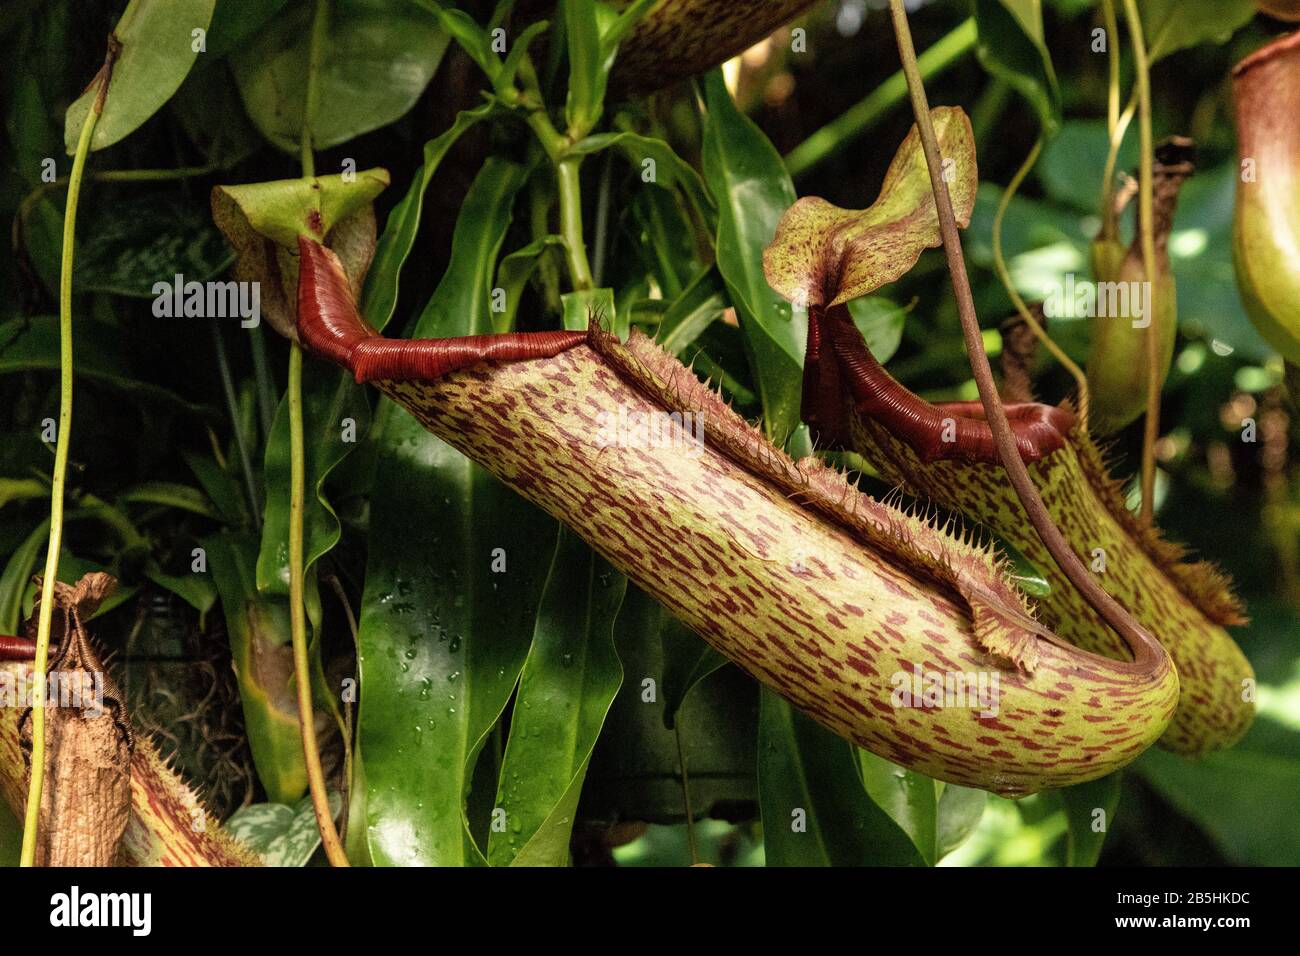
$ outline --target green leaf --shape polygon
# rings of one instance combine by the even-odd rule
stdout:
[[[368,323],[378,331],[382,331],[393,315],[398,298],[400,272],[413,247],[419,228],[425,193],[444,157],[464,132],[479,122],[495,114],[500,108],[490,102],[474,110],[460,112],[450,128],[424,145],[422,165],[416,173],[406,194],[393,208],[378,240],[361,303],[361,310]]]
[[[632,198],[630,209],[630,221],[624,229],[633,246],[639,263],[620,258],[616,260],[620,273],[626,272],[628,280],[648,290],[653,282],[663,298],[675,299],[689,282],[703,267],[698,243],[685,209],[674,193],[660,189],[639,189]],[[711,230],[706,239],[711,246],[714,234]]]
[[[606,7],[595,0],[561,0],[562,12],[569,62],[569,83],[566,101],[566,121],[571,135],[584,136],[597,124],[603,112],[607,84],[620,42],[658,0],[635,0],[616,16],[611,18]]]
[[[570,531],[561,530],[538,612],[532,645],[522,671],[500,778],[497,806],[505,811],[505,830],[492,829],[487,856],[492,865],[566,865],[574,817],[592,751],[624,675],[614,644],[615,617],[621,631],[629,628],[625,615],[619,613],[627,585],[627,580]],[[634,616],[641,601],[628,607]]]
[[[794,321],[790,304],[769,286],[763,270],[763,250],[773,238],[778,222],[795,200],[795,191],[779,154],[755,124],[739,111],[727,90],[720,71],[714,70],[703,81],[707,117],[704,125],[703,160],[705,179],[718,206],[717,263],[737,313],[762,402],[764,423],[768,433],[783,439],[799,425],[802,381],[802,363],[807,333],[806,324]]]
[[[150,342],[129,336],[121,327],[90,319],[74,320],[74,369],[79,382],[93,382],[125,394],[143,405],[210,418],[214,413],[204,406],[192,403],[168,389],[152,384],[148,370],[151,356]],[[0,323],[0,375],[18,372],[44,371],[57,372],[60,367],[60,338],[58,318],[54,316],[33,316]]]
[[[87,224],[86,233],[77,250],[74,287],[77,292],[98,291],[140,298],[156,298],[155,284],[164,282],[170,291],[174,276],[181,275],[185,281],[205,282],[225,272],[234,258],[206,209],[165,194],[124,199],[113,203],[111,215],[92,217]]]
[[[711,266],[701,271],[671,304],[661,320],[656,338],[665,349],[676,355],[688,348],[706,328],[722,316],[728,305],[726,286],[716,266]]]
[[[758,780],[767,865],[802,866],[921,865],[926,863],[905,831],[867,796],[857,769],[852,746],[794,710],[784,699],[764,688],[760,708]]]
[[[1099,120],[1072,120],[1064,123],[1058,133],[1046,146],[1035,171],[1049,197],[1059,203],[1073,207],[1083,213],[1097,213],[1105,164],[1109,148],[1109,137],[1105,121]],[[1138,162],[1138,137],[1135,124],[1130,123],[1118,156],[1117,170],[1134,170]]]
[[[1114,820],[1114,814],[1120,798],[1122,772],[1116,772],[1096,780],[1063,789],[1058,791],[1065,808],[1068,826],[1067,865],[1074,867],[1091,867],[1096,865],[1107,833]]]
[[[262,856],[264,865],[272,867],[304,867],[320,845],[321,839],[310,796],[304,797],[292,806],[275,802],[253,804],[239,808],[224,825],[231,836]],[[336,791],[329,791],[328,799],[331,812],[337,815],[342,805],[342,795]]]
[[[209,571],[221,601],[234,669],[239,686],[246,735],[258,777],[269,798],[278,803],[292,803],[306,792],[308,784],[297,711],[290,632],[288,600],[262,595],[256,588],[257,535],[246,532],[223,532],[203,539]]]
[[[13,478],[0,478],[0,509],[15,501],[46,498],[50,495],[50,486],[44,481],[34,478],[17,479]]]
[[[847,305],[855,325],[863,335],[868,347],[878,362],[884,364],[893,356],[900,344],[908,310],[881,296],[865,296],[849,301]]]
[[[652,182],[666,189],[677,190],[691,205],[711,233],[717,230],[717,209],[698,172],[686,162],[663,140],[625,131],[598,134],[586,137],[569,148],[568,154],[591,155],[612,147],[622,152],[637,170],[644,182]]]
[[[497,287],[505,291],[505,311],[494,312],[493,329],[497,332],[507,332],[514,329],[517,312],[527,281],[539,263],[541,257],[548,248],[565,244],[563,238],[557,235],[547,235],[533,241],[524,247],[502,258],[497,271]]]
[[[550,22],[542,20],[529,25],[510,45],[510,49],[494,80],[497,90],[504,92],[513,86],[514,79],[533,40],[550,28]]]
[[[238,482],[218,465],[212,457],[182,450],[181,455],[195,476],[207,498],[212,504],[219,519],[231,528],[239,528],[249,521],[248,507]]]
[[[931,866],[938,861],[938,837],[936,781],[926,776],[900,767],[861,748],[855,748],[863,785],[870,799],[892,819],[908,836],[925,862]]]
[[[609,289],[578,290],[561,296],[564,327],[569,330],[580,331],[588,328],[590,320],[598,320],[606,329],[611,331],[621,339],[626,339],[629,331],[629,322],[626,314],[620,315],[615,304],[613,291]]]
[[[937,828],[938,860],[942,859],[968,839],[978,826],[983,816],[989,795],[984,791],[951,784],[943,784],[937,808]]]
[[[49,533],[49,519],[45,518],[13,552],[0,575],[0,633],[17,634],[23,615],[23,599],[30,582],[38,557],[44,553]]]
[[[469,14],[456,8],[449,9],[434,0],[416,0],[417,4],[433,14],[446,32],[475,62],[491,80],[495,81],[501,70],[501,62],[491,49],[491,40],[487,32],[480,27]]]
[[[222,57],[254,40],[259,31],[286,6],[289,0],[224,0],[216,5],[208,35],[205,58]]]
[[[166,481],[144,481],[130,486],[117,495],[118,500],[125,503],[160,505],[181,510],[215,519],[219,518],[218,513],[203,492],[192,486]]]
[[[200,614],[200,628],[208,612],[217,599],[217,592],[214,584],[206,575],[194,573],[172,574],[163,571],[156,561],[150,560],[145,564],[144,575],[151,581],[185,601]]]
[[[312,125],[312,146],[320,151],[389,124],[409,111],[434,75],[449,42],[448,36],[434,15],[405,0],[332,0],[327,46],[318,78],[319,106]],[[256,40],[231,56],[235,75],[249,117],[267,139],[282,149],[297,154],[301,142],[313,4],[295,3],[260,32]]]
[[[91,150],[100,150],[122,140],[150,118],[178,89],[197,58],[195,30],[206,31],[212,18],[215,0],[131,0],[113,31],[121,46],[113,70],[102,113],[96,124],[91,143]],[[66,114],[64,138],[68,155],[74,154],[83,126],[98,91],[98,82],[92,82],[81,96],[69,106]]]
[[[908,273],[923,250],[942,244],[928,166],[917,129],[914,125],[891,161],[877,200],[865,210],[845,210],[817,197],[803,197],[782,217],[774,238],[763,255],[763,269],[772,288],[794,302],[809,306],[840,304],[868,294]],[[958,225],[969,224],[978,188],[974,138],[969,119],[960,108],[942,107],[931,110],[946,173],[951,174],[948,185]]]
[[[315,562],[335,547],[341,534],[338,518],[323,488],[330,474],[366,435],[370,422],[370,407],[364,387],[357,385],[348,374],[318,361],[304,367],[302,397],[306,463],[305,479],[309,491],[304,508],[304,567],[309,576]],[[287,393],[280,403],[266,445],[264,470],[266,490],[261,548],[257,564],[257,583],[259,590],[288,597],[289,591],[288,537],[291,471]]]
[[[378,455],[371,501],[370,546],[359,629],[361,693],[353,794],[358,814],[348,852],[379,864],[461,865],[485,862],[468,831],[463,808],[476,754],[506,705],[527,653],[555,524],[386,400],[373,433]],[[510,223],[514,197],[528,177],[526,168],[495,158],[488,160],[466,196],[457,222],[449,267],[413,334],[424,338],[490,332],[490,288],[496,257]]]
[[[663,694],[663,720],[665,727],[672,730],[678,713],[691,689],[726,664],[728,660],[682,623],[674,619],[666,619],[663,624],[660,636],[662,645],[663,671],[661,682]]]
[[[1050,138],[1060,125],[1062,111],[1060,90],[1044,35],[1041,0],[973,0],[973,11],[978,33],[976,53],[985,69],[1025,96],[1037,113],[1044,134]]]
[[[1238,749],[1210,754],[1195,763],[1152,747],[1133,765],[1137,772],[1183,815],[1197,824],[1221,848],[1231,861],[1243,865],[1292,867],[1300,856],[1300,829],[1295,825],[1300,816],[1300,762],[1295,761],[1293,748],[1288,756]],[[1290,734],[1288,742],[1294,748],[1295,734]]]
[[[596,0],[561,0],[569,64],[569,80],[565,112],[566,123],[571,131],[577,130],[584,133],[594,127],[602,112],[609,67],[603,60]]]
[[[249,158],[264,146],[264,139],[247,117],[227,59],[215,60],[205,58],[191,73],[171,101],[171,108],[185,133],[209,165],[226,171]],[[218,13],[227,6],[223,3],[217,7]]]
[[[1253,17],[1256,12],[1255,0],[1143,0],[1138,4],[1149,60],[1151,64],[1176,51],[1212,41],[1219,44],[1226,44],[1231,35]]]

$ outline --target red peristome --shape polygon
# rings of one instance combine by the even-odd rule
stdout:
[[[587,340],[586,331],[518,333],[413,340],[384,338],[369,327],[361,316],[338,260],[327,248],[307,237],[299,236],[298,332],[301,342],[311,350],[352,371],[357,382],[381,381],[431,380],[486,361],[505,362],[552,357]]]
[[[28,638],[16,636],[0,634],[0,660],[15,661],[23,661],[34,660],[36,652],[36,642]]]
[[[845,389],[852,400],[854,411],[885,424],[892,433],[912,447],[923,461],[959,459],[996,464],[1001,462],[980,402],[957,402],[933,406],[897,382],[874,358],[844,304],[828,308],[814,307],[809,312],[810,324],[803,393],[803,418],[817,429],[819,440],[841,447],[849,442]],[[1063,446],[1075,419],[1068,410],[1036,403],[1018,403],[1005,406],[1022,460],[1035,463]]]

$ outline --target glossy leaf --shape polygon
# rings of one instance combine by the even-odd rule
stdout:
[[[370,407],[364,387],[355,384],[351,377],[326,364],[312,361],[304,367],[302,396],[308,497],[304,511],[304,567],[309,576],[314,563],[337,544],[341,531],[336,512],[326,496],[324,485],[330,474],[366,435],[370,422]],[[257,587],[264,592],[289,596],[288,527],[289,523],[290,453],[287,394],[281,401],[266,445],[264,469],[266,491],[261,548],[257,564]]]
[[[258,777],[271,800],[282,803],[293,802],[307,791],[307,779],[298,720],[287,600],[260,594],[255,583],[258,537],[247,532],[223,532],[204,539],[210,574],[220,596],[248,741]]]
[[[49,529],[49,518],[39,523],[12,553],[0,574],[0,633],[16,634],[23,617],[23,599],[38,558],[45,553]]]
[[[679,354],[689,347],[705,329],[722,316],[728,306],[726,287],[716,266],[710,266],[700,272],[670,305],[661,320],[656,338],[663,347],[674,354]]]
[[[602,115],[608,78],[621,41],[657,0],[635,0],[613,20],[602,23],[604,8],[594,0],[561,0],[569,61],[569,82],[565,112],[569,130],[583,136],[596,125]]]
[[[924,865],[924,860],[906,832],[869,799],[863,788],[851,745],[797,712],[785,700],[764,689],[760,706],[758,780],[767,862],[770,866]]]
[[[132,485],[117,495],[119,501],[125,503],[160,505],[215,519],[219,518],[218,513],[202,491],[192,486],[166,481],[146,481]]]
[[[146,563],[144,570],[145,577],[165,590],[175,594],[198,612],[200,627],[203,627],[206,615],[217,599],[216,587],[206,575],[191,573],[172,574],[163,570],[156,561],[151,560]]]
[[[1300,857],[1300,832],[1294,824],[1300,811],[1300,769],[1291,750],[1289,756],[1241,749],[1212,754],[1194,764],[1153,747],[1134,765],[1137,772],[1183,815],[1194,821],[1236,864],[1262,866],[1293,866]],[[1294,732],[1287,742],[1294,747]]]
[[[207,498],[211,503],[219,520],[231,528],[240,528],[249,521],[248,507],[239,484],[232,476],[222,469],[214,458],[182,450],[181,455],[195,476]]]
[[[487,859],[494,865],[564,865],[568,862],[570,837],[588,763],[607,714],[624,676],[614,644],[615,618],[621,631],[629,626],[620,611],[628,581],[570,531],[561,530],[538,613],[532,645],[522,671],[501,772],[497,806],[505,810],[505,829],[491,832]],[[628,607],[634,615],[639,604],[651,600],[643,596]]]
[[[406,0],[332,0],[327,46],[318,80],[319,108],[313,121],[312,144],[320,151],[391,123],[411,109],[436,70],[448,44],[448,36],[433,14]],[[297,153],[301,141],[313,4],[293,4],[258,34],[257,40],[231,56],[235,74],[248,115],[266,138],[284,150]]]
[[[1061,122],[1061,94],[1044,33],[1041,0],[973,0],[973,11],[978,33],[976,53],[987,70],[1023,95],[1032,105],[1046,136],[1053,136]]]
[[[425,193],[444,157],[464,132],[479,122],[492,116],[499,108],[493,104],[486,104],[474,110],[462,111],[449,129],[425,143],[423,161],[405,195],[393,208],[378,240],[361,303],[362,314],[373,328],[382,332],[393,315],[398,298],[400,272],[414,245],[420,223]]]
[[[1067,860],[1070,867],[1089,867],[1096,865],[1108,830],[1112,824],[1120,796],[1122,773],[1116,772],[1096,780],[1059,790],[1059,794],[1065,807],[1068,826]]]
[[[304,797],[292,806],[276,802],[251,804],[240,808],[223,825],[230,835],[261,855],[264,865],[275,867],[301,867],[307,865],[320,844],[321,839],[310,797]],[[338,814],[342,804],[342,795],[336,791],[329,791],[328,798],[331,812]]]
[[[666,728],[673,729],[676,717],[690,691],[707,677],[728,663],[728,660],[687,627],[675,619],[669,619],[664,622],[660,634],[662,646],[663,670],[661,682],[663,697],[663,721]]]
[[[434,0],[416,0],[417,4],[433,14],[446,32],[475,62],[493,82],[501,70],[501,63],[492,50],[488,33],[476,23],[469,14],[453,7],[449,8]]]
[[[477,752],[507,703],[527,653],[554,524],[393,405],[384,401],[374,432],[378,455],[371,501],[370,538],[384,546],[370,548],[360,622],[359,647],[361,690],[353,797],[359,813],[348,848],[351,856],[383,865],[411,863],[450,865],[485,862],[465,826],[464,803]],[[527,178],[526,168],[492,158],[479,174],[464,201],[453,240],[452,262],[413,334],[423,337],[482,333],[491,329],[490,288],[496,257],[510,223],[513,199]],[[504,572],[492,571],[496,559],[506,562]]]
[[[629,329],[628,315],[618,313],[614,298],[613,291],[609,289],[594,289],[566,293],[561,297],[564,327],[569,330],[585,330],[592,321],[597,321],[622,339],[626,339]]]
[[[529,278],[548,248],[563,245],[563,238],[557,235],[547,235],[535,240],[524,247],[502,258],[497,273],[497,287],[505,292],[505,307],[503,312],[493,312],[493,329],[498,332],[506,332],[514,329],[517,312],[525,287]]]
[[[198,54],[195,31],[206,31],[212,18],[215,0],[130,0],[113,33],[121,47],[115,62],[102,114],[97,121],[91,142],[91,150],[98,150],[112,145],[132,133],[169,100],[179,87],[192,67]],[[74,153],[84,123],[97,94],[98,84],[93,82],[69,107],[66,114],[64,138],[68,155]]]
[[[654,183],[664,188],[678,191],[691,205],[710,232],[716,231],[718,211],[698,172],[686,162],[663,140],[624,131],[596,134],[579,141],[567,151],[572,154],[591,155],[615,147],[626,156],[640,176],[643,183]]]
[[[989,795],[984,791],[951,784],[941,784],[942,790],[937,807],[937,831],[938,859],[942,859],[965,842],[977,828],[982,819]]]
[[[183,275],[183,282],[206,282],[226,271],[234,257],[205,209],[164,195],[125,198],[113,204],[113,215],[89,218],[79,244],[73,283],[76,291],[99,291],[140,298],[156,298],[155,284],[164,281],[170,289],[175,275]]]
[[[764,425],[770,434],[784,438],[798,426],[801,397],[802,364],[807,328],[793,319],[790,303],[769,286],[763,270],[763,250],[772,240],[781,217],[795,201],[794,188],[778,153],[756,125],[737,109],[719,71],[713,71],[704,80],[704,100],[708,114],[704,125],[703,164],[706,181],[718,207],[717,263],[737,313],[762,400]]]
[[[900,767],[861,748],[855,750],[863,785],[872,802],[887,814],[908,836],[925,862],[932,865],[938,860],[937,786],[936,780]]]
[[[1256,14],[1255,0],[1143,0],[1138,4],[1149,61],[1153,63],[1172,53],[1207,42],[1226,43],[1231,35]]]
[[[924,249],[939,246],[941,239],[930,176],[918,132],[914,126],[899,148],[887,172],[878,199],[866,210],[845,210],[817,197],[801,198],[781,220],[774,239],[762,257],[765,273],[773,288],[792,301],[812,306],[844,303],[870,293],[908,273]],[[978,186],[974,139],[969,119],[960,108],[941,107],[931,110],[958,225],[969,225]]]

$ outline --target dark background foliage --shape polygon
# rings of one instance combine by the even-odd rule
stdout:
[[[80,215],[77,286],[77,392],[64,578],[94,566],[113,570],[124,590],[94,626],[123,669],[134,712],[223,817],[269,796],[254,767],[230,659],[229,627],[215,588],[186,574],[193,546],[224,530],[254,534],[265,489],[262,442],[283,388],[287,348],[270,333],[255,344],[229,323],[153,317],[148,289],[161,276],[219,276],[232,260],[207,211],[211,186],[298,177],[297,157],[271,146],[250,121],[239,94],[234,47],[209,53],[170,103],[133,135],[94,156],[92,171],[212,167],[193,178],[153,183],[88,182]],[[1233,288],[1229,235],[1235,158],[1228,70],[1278,28],[1257,17],[1222,42],[1205,42],[1162,59],[1152,72],[1155,135],[1188,134],[1199,144],[1198,173],[1184,191],[1171,248],[1179,284],[1180,336],[1163,407],[1158,515],[1169,534],[1233,573],[1254,622],[1236,633],[1260,677],[1260,717],[1240,746],[1193,764],[1153,751],[1125,773],[1101,864],[1300,863],[1300,561],[1295,408],[1285,395],[1281,362],[1250,327]],[[575,863],[757,862],[763,855],[757,786],[758,690],[731,666],[714,671],[694,639],[627,597],[615,629],[624,678],[590,763],[572,845]],[[0,265],[0,608],[11,619],[30,601],[29,570],[40,563],[52,455],[39,438],[42,420],[57,417],[56,298],[62,192],[42,187],[41,160],[52,156],[66,175],[62,115],[95,70],[121,3],[102,0],[9,0],[0,14],[0,100],[4,116],[0,214],[14,224],[12,252]],[[1085,271],[1105,150],[1106,58],[1090,49],[1098,14],[1087,0],[1045,2],[1045,33],[1061,86],[1064,123],[1012,206],[1003,239],[1013,275],[1027,297],[1069,271]],[[795,25],[807,30],[807,52],[793,52],[791,26],[749,51],[727,74],[739,105],[784,155],[883,83],[897,68],[897,51],[880,3],[827,0]],[[962,105],[974,120],[983,189],[966,245],[982,321],[996,352],[998,323],[1014,310],[992,267],[990,228],[997,197],[1038,136],[1036,115],[969,52],[929,82],[931,103]],[[713,249],[676,204],[676,225],[650,240],[657,202],[638,187],[635,168],[605,152],[584,163],[583,193],[591,252],[634,320],[653,318],[645,255],[706,266]],[[332,677],[351,673],[352,638],[340,596],[364,614],[367,562],[396,543],[372,535],[370,487],[393,422],[376,406],[376,427],[328,478],[328,494],[342,521],[341,541],[320,561],[324,667]],[[387,167],[393,184],[375,205],[381,229],[420,166],[422,144],[481,102],[482,74],[453,43],[414,106],[394,122],[318,152],[317,169]],[[530,140],[519,128],[482,123],[454,144],[429,190],[392,329],[407,329],[441,285],[461,207],[487,158],[525,160]],[[891,372],[929,399],[975,398],[942,256],[933,251],[881,297],[907,310]],[[1012,802],[990,797],[972,834],[949,862],[1024,865],[1065,862],[1070,815],[1057,794]],[[824,159],[794,176],[795,189],[853,209],[869,205],[912,116],[900,100],[859,135],[831,138]],[[695,105],[698,88],[687,82],[623,107],[629,125],[661,136],[698,169],[709,147]],[[753,418],[761,413],[756,382],[720,288],[708,298],[717,314],[698,339],[697,367],[719,373],[736,406]],[[492,807],[507,728],[499,724],[470,774],[469,821],[481,827]],[[912,17],[921,50],[955,29],[970,12],[965,2],[926,2]],[[685,701],[674,733],[636,706],[643,674],[661,675],[661,692]],[[1123,476],[1132,477],[1141,451],[1141,423],[1118,435],[1111,453]],[[521,326],[555,319],[544,281],[524,290]],[[1064,321],[1052,331],[1078,361],[1087,355],[1085,324]],[[1057,401],[1071,385],[1061,370],[1041,360],[1040,394]],[[501,254],[535,239],[521,198]],[[235,434],[241,428],[256,439],[253,476],[240,475]],[[545,576],[555,530],[546,524],[528,561]],[[695,827],[685,826],[680,754],[687,753]],[[1239,441],[1239,421],[1250,414],[1261,422],[1259,442]],[[389,493],[427,494],[388,476]],[[484,23],[491,3],[459,4]],[[1120,167],[1134,170],[1136,147],[1127,143]],[[265,3],[265,18],[283,16],[283,4]],[[639,626],[663,640],[633,640]],[[270,378],[257,378],[260,347]]]

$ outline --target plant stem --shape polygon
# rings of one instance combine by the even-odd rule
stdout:
[[[694,817],[689,779],[682,738],[680,716],[674,722],[674,733],[681,774],[681,783],[690,858],[692,864],[698,864],[699,860]]]
[[[834,120],[811,134],[785,157],[784,161],[790,176],[797,178],[810,171],[837,153],[870,128],[883,116],[907,98],[907,81],[901,69],[886,79],[869,94]],[[918,65],[924,78],[930,79],[945,71],[973,48],[978,38],[974,18],[969,18],[937,41],[919,58]]]
[[[313,126],[319,99],[318,80],[328,38],[330,14],[329,7],[330,0],[315,0],[308,57],[308,69],[300,146],[301,166],[303,178],[314,177]]]
[[[1139,225],[1146,281],[1150,290],[1149,322],[1145,331],[1145,354],[1147,370],[1146,411],[1141,470],[1141,519],[1148,523],[1153,519],[1155,475],[1155,446],[1159,436],[1160,414],[1160,381],[1158,327],[1155,317],[1161,315],[1161,305],[1157,301],[1159,291],[1156,279],[1154,225],[1152,116],[1148,60],[1140,18],[1135,0],[1124,0],[1124,7],[1135,58],[1140,130]]]
[[[46,676],[64,519],[64,502],[71,433],[74,378],[72,328],[72,305],[76,218],[82,181],[95,127],[102,112],[120,42],[110,34],[105,60],[97,75],[98,91],[81,129],[68,184],[62,241],[60,283],[60,407],[51,492],[51,511],[46,559],[41,588],[35,658],[33,667],[32,742],[29,782],[19,866],[34,866],[45,770]]]
[[[578,291],[594,288],[595,284],[586,251],[583,228],[580,177],[579,177],[581,157],[570,155],[559,160],[555,166],[560,208],[560,231],[565,243],[573,288]]]
[[[1099,586],[1057,529],[1022,461],[984,349],[954,212],[944,177],[943,164],[902,0],[890,0],[891,16],[930,175],[941,233],[971,367],[1002,464],[1032,525],[1061,570],[1095,610],[1119,633],[1133,654],[1133,670],[1153,670],[1169,661],[1160,644]]]
[[[346,868],[349,864],[331,813],[315,730],[306,624],[304,548],[305,462],[302,398],[302,348],[295,340],[290,346],[288,377],[286,392],[290,427],[290,508],[289,523],[290,619],[299,724],[310,794],[324,850],[331,866]],[[304,178],[314,177],[314,159],[311,128],[318,97],[317,80],[328,36],[329,0],[315,0],[301,146],[302,173]]]
[[[1113,0],[1102,0],[1102,13],[1107,45],[1108,65],[1108,132],[1113,139],[1119,121],[1120,99],[1120,62],[1118,49],[1115,45],[1118,41],[1118,23]]]
[[[560,229],[564,242],[572,286],[576,290],[594,289],[594,282],[583,235],[580,171],[582,156],[568,153],[568,148],[587,134],[588,130],[570,129],[567,135],[560,133],[550,119],[544,106],[534,66],[526,54],[521,60],[519,75],[524,91],[524,99],[532,104],[527,121],[555,170],[560,208]]]
[[[1137,107],[1136,90],[1118,119],[1115,129],[1110,138],[1106,164],[1104,170],[1101,206],[1102,227],[1098,235],[1099,239],[1118,239],[1119,235],[1118,220],[1120,211],[1116,208],[1114,183],[1119,151]]]
[[[1102,225],[1098,238],[1105,240],[1118,239],[1118,226],[1113,197],[1115,169],[1120,147],[1135,108],[1135,98],[1131,98],[1127,108],[1122,115],[1120,109],[1120,59],[1117,44],[1119,35],[1118,24],[1113,0],[1103,0],[1102,6],[1104,27],[1106,34],[1109,72],[1107,125],[1109,146],[1102,184],[1100,207]]]
[[[1087,379],[1082,369],[1059,347],[1033,315],[1015,287],[1004,257],[1002,247],[1002,227],[1004,218],[1011,201],[1026,177],[1039,158],[1043,145],[1043,138],[1041,133],[1029,154],[1015,174],[1002,195],[994,218],[992,230],[992,245],[995,268],[1019,315],[1036,337],[1069,372],[1075,381],[1078,392],[1078,413],[1080,426],[1085,432],[1087,428],[1089,405],[1089,395]]]

